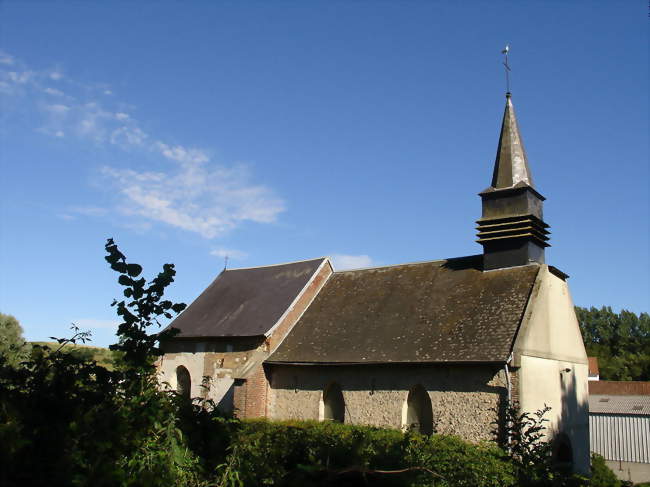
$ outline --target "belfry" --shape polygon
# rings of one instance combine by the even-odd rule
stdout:
[[[549,246],[548,226],[543,220],[543,202],[545,198],[534,188],[532,177],[509,91],[506,95],[506,104],[491,185],[480,194],[482,201],[482,217],[477,221],[478,241],[484,248],[483,271],[544,262],[544,249]]]

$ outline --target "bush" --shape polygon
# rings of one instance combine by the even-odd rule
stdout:
[[[614,472],[606,465],[605,460],[602,456],[594,453],[592,453],[591,460],[591,469],[592,473],[591,482],[591,487],[621,487],[622,483],[616,476]]]
[[[233,439],[230,456],[221,479],[224,485],[229,473],[237,472],[237,479],[231,479],[236,486],[238,481],[247,486],[278,485],[282,486],[305,485],[356,485],[362,481],[369,485],[458,486],[507,486],[515,484],[514,469],[503,451],[494,445],[474,445],[452,436],[423,436],[418,433],[330,422],[294,421],[270,422],[265,420],[243,421]]]

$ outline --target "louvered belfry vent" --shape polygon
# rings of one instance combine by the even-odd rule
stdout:
[[[532,176],[514,110],[510,93],[507,92],[505,109],[491,186],[479,194],[482,199],[482,217],[477,221],[478,241],[484,248],[483,270],[490,270],[534,263],[544,263],[544,249],[549,246],[549,226],[543,220],[543,203],[545,199],[533,186]]]

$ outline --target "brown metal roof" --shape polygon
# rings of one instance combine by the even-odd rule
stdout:
[[[327,259],[322,258],[311,260],[270,266],[228,270],[221,273],[199,297],[169,325],[180,330],[176,338],[205,337],[245,336],[263,335],[271,329],[289,307],[320,266]]]
[[[589,381],[589,394],[622,395],[650,395],[650,382],[646,381]]]
[[[482,272],[482,255],[472,257],[334,273],[302,317],[268,362],[301,363],[469,362],[505,362],[508,357],[539,267],[534,265]]]
[[[588,372],[589,376],[598,376],[599,374],[598,358],[596,357],[588,357]]]

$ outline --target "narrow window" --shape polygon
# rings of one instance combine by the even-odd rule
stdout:
[[[407,428],[411,428],[423,434],[429,435],[433,433],[433,421],[432,406],[430,398],[426,390],[421,385],[417,385],[410,390],[407,398],[404,425]]]
[[[190,375],[187,369],[183,366],[179,366],[176,370],[177,389],[177,393],[182,396],[188,398],[190,397],[191,385],[191,380]]]
[[[326,420],[334,421],[343,423],[345,416],[345,403],[340,386],[336,383],[331,383],[325,390],[323,394],[323,403],[324,407],[323,414],[323,419]]]

